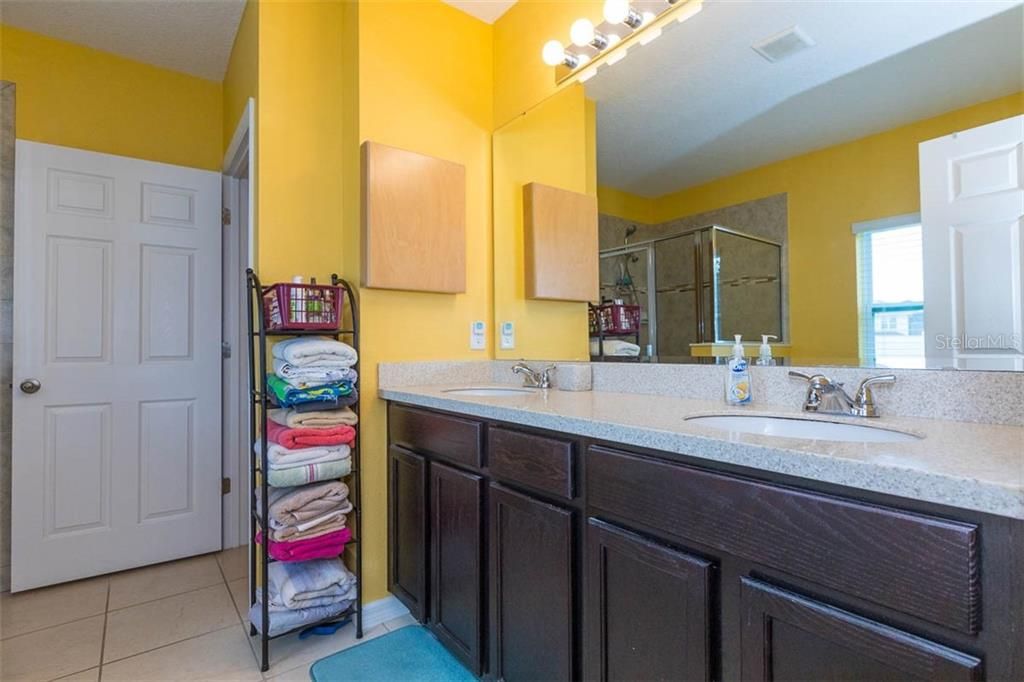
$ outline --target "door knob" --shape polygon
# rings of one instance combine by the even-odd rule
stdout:
[[[20,390],[24,393],[29,394],[33,394],[39,391],[41,387],[41,382],[36,379],[26,379],[20,383]]]

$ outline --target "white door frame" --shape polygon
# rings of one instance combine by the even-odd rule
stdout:
[[[222,375],[223,387],[223,476],[231,480],[231,491],[223,498],[223,544],[225,548],[246,544],[250,535],[249,494],[250,485],[249,468],[248,380],[245,359],[247,351],[245,308],[241,307],[243,279],[236,273],[243,253],[245,267],[255,267],[256,252],[255,125],[255,100],[249,98],[224,157],[222,174],[224,202],[231,218],[224,227],[224,250],[223,322],[224,340],[231,349],[230,357],[224,359]]]

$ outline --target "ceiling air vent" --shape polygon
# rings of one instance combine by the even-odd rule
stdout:
[[[798,26],[793,26],[779,33],[769,37],[752,45],[754,50],[769,62],[777,62],[790,57],[797,53],[809,48],[817,44]]]

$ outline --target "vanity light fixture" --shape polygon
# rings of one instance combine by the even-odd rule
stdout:
[[[603,8],[603,15],[606,21],[611,24],[624,24],[635,30],[644,24],[644,19],[642,15],[633,8],[628,0],[605,0]]]
[[[577,68],[581,64],[579,56],[567,52],[561,42],[557,40],[551,40],[544,44],[542,51],[542,58],[545,63],[550,66],[556,66],[563,65],[573,69]]]
[[[609,46],[610,42],[609,37],[595,30],[593,23],[584,17],[574,22],[570,29],[570,38],[573,44],[579,47],[591,46],[600,51]]]
[[[543,62],[555,68],[555,83],[561,83],[573,76],[584,82],[593,77],[599,68],[612,65],[623,58],[632,44],[645,46],[660,36],[666,23],[674,19],[681,23],[698,13],[702,8],[703,0],[663,0],[659,3],[647,0],[634,7],[629,0],[605,0],[603,7],[604,22],[597,25],[586,17],[578,19],[571,24],[569,32],[571,43],[575,47],[568,50],[563,42],[553,39],[544,44],[542,51]]]

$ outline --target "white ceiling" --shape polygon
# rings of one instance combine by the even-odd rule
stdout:
[[[517,0],[442,0],[447,4],[463,11],[487,23],[492,24],[514,5]]]
[[[2,0],[2,19],[4,23],[38,33],[113,53],[146,63],[218,81],[223,78],[246,0]]]
[[[741,1],[706,0],[703,12],[644,47],[632,48],[627,58],[601,70],[587,84],[587,94],[598,102],[598,179],[601,184],[652,197],[979,102],[1024,89],[1024,15],[1020,0],[931,3],[833,0],[817,2]],[[749,46],[796,24],[806,31],[818,45],[777,63],[768,63]]]

